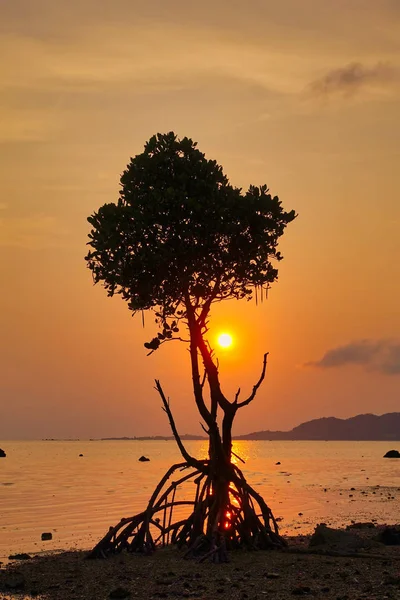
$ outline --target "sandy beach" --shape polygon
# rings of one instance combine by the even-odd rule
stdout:
[[[58,600],[87,600],[115,598],[135,598],[139,600],[153,598],[189,598],[208,600],[216,598],[234,600],[272,598],[279,600],[300,596],[309,596],[334,600],[379,600],[383,598],[400,599],[400,546],[387,546],[376,541],[379,528],[348,533],[350,542],[309,547],[309,536],[290,538],[288,549],[281,551],[236,551],[230,553],[230,562],[222,565],[183,559],[183,553],[174,548],[160,549],[151,556],[124,553],[105,560],[86,560],[87,553],[80,551],[41,556],[22,561],[14,561],[0,570],[0,598],[11,598],[15,593],[26,598],[37,597]]]

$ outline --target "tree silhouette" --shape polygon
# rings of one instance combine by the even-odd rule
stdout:
[[[208,320],[212,304],[230,299],[251,299],[254,293],[263,295],[277,278],[276,264],[282,257],[277,249],[278,241],[285,228],[295,217],[295,211],[285,212],[278,197],[272,197],[266,186],[250,186],[246,193],[230,184],[220,165],[204,156],[190,138],[180,139],[172,132],[153,136],[145,145],[144,152],[132,159],[121,177],[120,197],[117,203],[106,204],[87,220],[92,225],[89,244],[91,248],[86,258],[95,283],[101,282],[109,295],[120,294],[133,313],[153,309],[159,334],[145,345],[150,354],[172,339],[182,339],[180,333],[183,328],[188,339],[194,398],[209,439],[209,457],[200,461],[188,453],[177,431],[169,403],[158,380],[156,386],[184,461],[171,467],[157,487],[145,511],[121,522],[110,530],[92,551],[92,556],[102,556],[125,547],[133,551],[150,551],[157,544],[176,543],[187,548],[187,553],[211,557],[216,561],[226,561],[226,549],[241,546],[264,548],[283,544],[276,522],[268,505],[246,481],[242,472],[232,460],[232,425],[238,410],[252,402],[265,376],[267,359],[264,354],[260,377],[248,398],[240,400],[240,389],[232,400],[225,397],[220,384],[218,364],[207,340]],[[188,479],[195,482],[194,501],[177,501],[176,492],[179,485]],[[173,509],[182,505],[189,505],[189,517],[175,520]],[[189,470],[175,482],[169,480],[178,470]]]

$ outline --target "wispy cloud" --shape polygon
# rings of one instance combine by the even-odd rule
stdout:
[[[133,27],[122,24],[117,27],[101,25],[92,27],[89,33],[78,35],[74,41],[62,39],[41,39],[17,35],[0,36],[0,51],[9,56],[21,56],[25,59],[16,66],[13,61],[2,66],[0,89],[22,91],[26,89],[64,92],[73,90],[85,93],[119,85],[133,85],[138,88],[138,92],[187,88],[204,78],[228,78],[257,85],[262,89],[293,93],[298,85],[297,72],[307,72],[307,61],[298,56],[294,50],[285,48],[273,49],[267,43],[256,43],[251,39],[243,40],[239,43],[228,35],[205,28],[192,26],[188,28],[171,25],[137,23]],[[321,63],[321,58],[308,59],[317,65]],[[290,57],[291,69],[286,68]],[[183,45],[186,52],[180,51]]]
[[[330,96],[334,94],[341,94],[347,96],[351,96],[357,93],[363,88],[372,87],[381,89],[390,85],[400,82],[400,70],[389,63],[379,62],[371,66],[367,66],[357,62],[352,62],[343,67],[328,71],[325,75],[309,84],[308,89],[311,93],[317,96],[324,97]]]
[[[376,340],[364,339],[351,342],[345,345],[334,348],[327,351],[320,360],[306,363],[306,366],[327,369],[341,367],[348,365],[355,365],[360,366],[369,371],[374,371],[389,375],[400,375],[400,340],[390,340],[386,339]]]
[[[0,218],[0,247],[16,247],[30,249],[57,247],[65,244],[65,237],[69,234],[57,221],[54,217],[47,215],[36,215],[34,216],[18,217]]]

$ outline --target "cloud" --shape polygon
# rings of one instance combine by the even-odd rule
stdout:
[[[363,367],[366,371],[373,371],[388,375],[400,375],[400,340],[373,340],[365,339],[363,340],[353,341],[348,344],[331,349],[326,352],[320,360],[313,362],[308,362],[305,366],[320,368],[333,368],[342,367],[348,365],[355,365]]]
[[[375,65],[371,66],[366,66],[358,62],[354,62],[342,67],[331,70],[322,77],[310,83],[308,88],[311,93],[317,96],[326,97],[338,93],[347,96],[353,95],[363,88],[376,88],[381,89],[400,81],[400,74],[399,70],[388,63],[379,62]]]

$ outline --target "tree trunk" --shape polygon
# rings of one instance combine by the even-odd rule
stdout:
[[[228,549],[246,546],[250,549],[281,547],[286,544],[279,534],[277,524],[270,509],[263,499],[247,482],[241,470],[232,461],[232,426],[238,409],[251,403],[265,375],[267,353],[264,357],[262,373],[251,394],[245,401],[238,402],[240,389],[231,403],[222,393],[217,365],[213,361],[212,352],[203,338],[207,314],[198,317],[187,293],[185,300],[190,338],[190,354],[194,397],[200,414],[205,424],[204,428],[209,438],[209,455],[207,460],[199,460],[190,456],[178,434],[168,400],[164,394],[160,382],[156,380],[156,388],[162,400],[163,408],[168,416],[172,431],[185,462],[171,467],[156,488],[145,511],[129,519],[122,519],[118,525],[111,528],[91,552],[92,557],[103,557],[112,552],[118,552],[124,548],[137,552],[152,552],[157,545],[173,543],[187,548],[185,556],[200,556],[202,561],[209,557],[216,562],[226,562]],[[196,487],[194,500],[178,500],[177,494],[182,483],[192,480]],[[189,516],[177,520],[173,518],[173,510],[176,506],[189,508]],[[203,389],[206,379],[209,385],[210,401],[208,408],[203,395]],[[190,469],[188,473],[170,483],[169,478],[178,471]],[[201,381],[199,366],[199,354],[203,361],[205,373]],[[218,424],[218,410],[222,415],[222,436]]]

